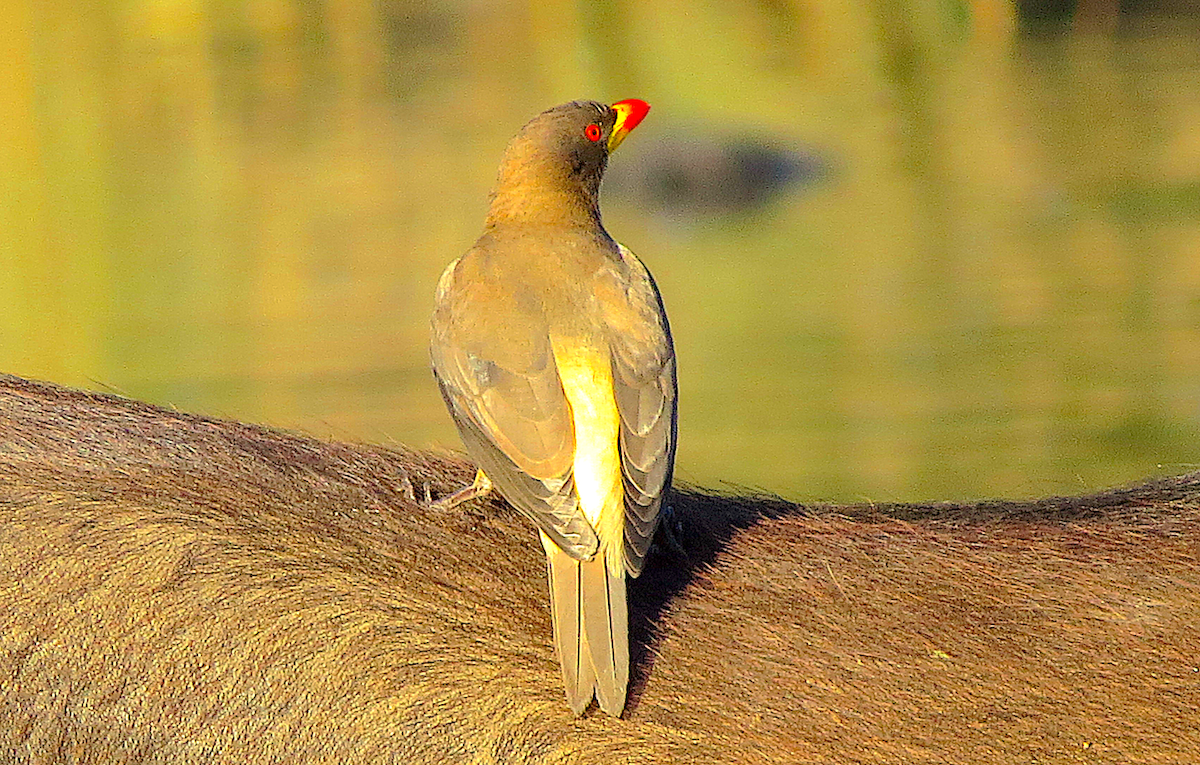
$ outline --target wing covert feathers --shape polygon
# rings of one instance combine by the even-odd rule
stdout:
[[[439,283],[437,304],[432,319],[431,361],[439,387],[469,453],[505,498],[574,557],[594,556],[600,544],[594,531],[580,512],[573,474],[574,436],[570,407],[563,393],[548,339],[533,331],[531,338],[514,338],[508,325],[519,324],[519,317],[503,317],[503,305],[483,314],[471,291],[479,285],[461,285],[455,275],[461,260],[448,266]],[[488,323],[487,318],[495,318],[500,324]]]

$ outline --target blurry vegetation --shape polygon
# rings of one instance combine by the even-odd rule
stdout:
[[[678,343],[682,392],[680,474],[685,481],[749,483],[799,497],[892,499],[1075,491],[1200,462],[1200,24],[1184,0],[1009,3],[1004,0],[604,2],[354,2],[149,0],[102,4],[69,1],[56,4],[12,2],[0,8],[0,136],[0,370],[344,438],[459,448],[426,367],[426,323],[437,273],[477,235],[498,156],[507,138],[536,111],[569,98],[647,98],[655,111],[617,155],[605,206],[608,228],[647,260],[663,289]],[[695,197],[680,194],[669,211],[646,201],[647,178],[622,165],[665,159]],[[782,176],[772,193],[739,202],[733,184],[780,171],[792,157],[812,157],[820,171]],[[745,149],[772,157],[756,165],[718,159]]]

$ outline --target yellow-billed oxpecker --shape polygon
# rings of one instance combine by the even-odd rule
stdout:
[[[431,359],[440,389],[470,456],[480,468],[474,484],[440,501],[444,508],[481,495],[493,487],[537,525],[548,562],[553,632],[570,707],[580,715],[595,696],[604,712],[619,716],[624,709],[629,670],[626,576],[640,575],[671,479],[676,439],[676,365],[668,323],[657,287],[643,263],[610,236],[601,223],[598,194],[609,155],[646,114],[650,105],[635,98],[607,105],[585,100],[547,110],[525,125],[505,149],[482,235],[467,253],[449,265],[439,281],[432,323]]]

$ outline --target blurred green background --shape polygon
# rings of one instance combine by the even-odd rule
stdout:
[[[0,10],[0,371],[343,439],[460,449],[427,367],[427,323],[437,274],[478,235],[501,148],[519,126],[542,109],[572,98],[646,98],[654,111],[615,156],[604,203],[607,228],[647,262],[665,295],[680,358],[681,418],[678,476],[694,484],[755,486],[799,499],[883,500],[1074,492],[1200,464],[1200,10],[1193,5],[1095,0],[1015,6],[1001,0],[652,0],[608,2],[157,0],[106,2],[5,2]],[[761,196],[732,193],[748,180],[774,190]],[[767,159],[755,165],[728,160],[748,147]],[[638,171],[673,157],[654,178]]]

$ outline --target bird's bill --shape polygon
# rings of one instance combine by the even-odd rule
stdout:
[[[650,105],[646,102],[639,99],[627,99],[612,104],[612,108],[617,112],[617,118],[608,142],[608,148],[610,152],[616,149],[626,136],[630,132],[639,124],[649,111]]]

